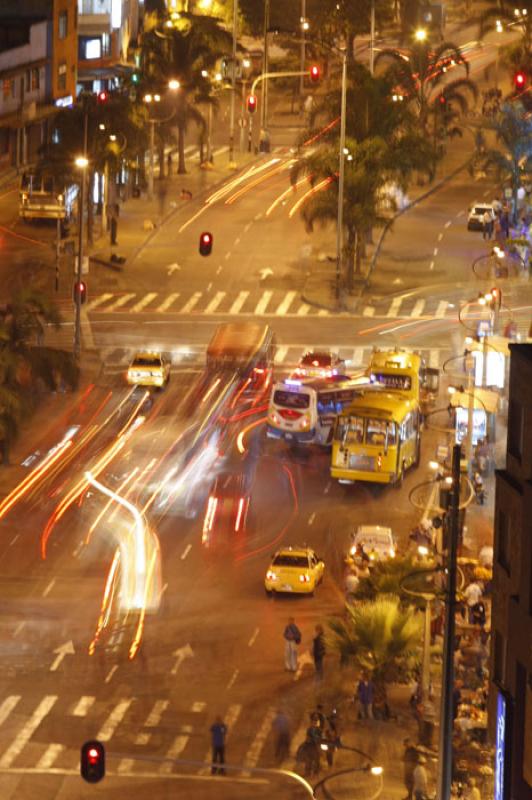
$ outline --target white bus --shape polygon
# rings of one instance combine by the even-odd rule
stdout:
[[[354,377],[336,376],[325,379],[302,380],[290,378],[273,385],[268,411],[267,436],[271,438],[279,438],[295,443],[316,444],[330,446],[332,442],[333,423],[337,415],[357,397],[363,388],[368,386],[369,380],[367,373],[362,372]]]

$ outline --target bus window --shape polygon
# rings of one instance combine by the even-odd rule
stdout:
[[[301,409],[305,409],[309,408],[310,402],[310,395],[301,393],[278,390],[276,390],[273,397],[274,404],[283,407]]]
[[[367,419],[366,440],[366,444],[373,445],[384,446],[386,439],[386,428],[387,424],[386,421],[377,419]]]
[[[338,427],[338,434],[337,438],[341,440],[345,444],[358,444],[363,442],[363,432],[364,422],[362,418],[358,417],[349,417],[346,419],[341,421]]]

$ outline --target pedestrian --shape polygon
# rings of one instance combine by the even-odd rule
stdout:
[[[485,240],[491,238],[493,219],[492,221],[492,216],[489,211],[485,211],[482,218],[483,228],[483,239]]]
[[[427,800],[428,782],[428,778],[425,766],[426,762],[426,758],[420,754],[413,772],[413,790],[414,800]]]
[[[412,800],[414,783],[413,773],[417,763],[418,753],[410,738],[405,738],[403,744],[404,744],[403,763],[403,779],[407,794],[404,800]]]
[[[319,740],[316,735],[314,729],[308,728],[305,741],[299,747],[296,754],[296,762],[302,761],[304,765],[304,771],[305,777],[309,778],[319,773],[320,761]]]
[[[317,683],[323,680],[323,661],[326,651],[324,639],[324,631],[322,626],[318,624],[315,628],[316,635],[313,639],[312,648],[312,652],[315,668],[315,677]]]
[[[503,231],[505,239],[508,239],[510,235],[510,224],[509,211],[506,205],[501,212],[500,219],[501,227]]]
[[[119,203],[112,203],[109,207],[108,213],[110,232],[110,242],[112,246],[118,245],[117,238],[117,234],[119,211]]]
[[[167,155],[167,176],[171,178],[173,165],[172,158],[172,154],[170,150]]]
[[[482,628],[486,625],[486,612],[485,605],[482,600],[473,605],[470,610],[471,616],[471,624],[480,626]]]
[[[301,633],[295,622],[294,618],[290,617],[284,631],[285,647],[285,668],[287,671],[296,672],[297,670],[298,654],[298,646],[301,642]]]
[[[158,197],[158,213],[161,218],[163,216],[165,207],[167,192],[168,187],[167,186],[166,181],[162,180],[163,181],[159,181],[157,193]]]
[[[475,605],[481,601],[483,593],[481,586],[477,581],[472,581],[466,588],[464,591],[464,596],[468,611],[468,622],[473,625],[473,612],[472,610]]]
[[[216,768],[216,764],[225,765],[225,743],[227,732],[227,727],[224,723],[221,716],[217,716],[213,724],[210,729],[212,745],[212,757],[211,774],[214,775],[216,774],[225,775],[225,770],[223,766]]]
[[[275,740],[274,749],[275,760],[278,765],[288,758],[290,751],[291,741],[290,724],[287,716],[280,708],[273,720],[272,725]]]
[[[481,794],[479,789],[476,784],[476,780],[472,777],[468,779],[468,786],[466,796],[467,800],[481,800]]]
[[[374,689],[373,684],[366,672],[363,672],[357,687],[357,697],[359,704],[358,718],[373,719],[373,699]]]

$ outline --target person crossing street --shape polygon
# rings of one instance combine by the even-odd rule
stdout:
[[[296,672],[298,664],[298,646],[301,642],[301,633],[295,622],[294,618],[290,617],[287,625],[285,628],[283,636],[285,640],[285,668],[287,671]]]

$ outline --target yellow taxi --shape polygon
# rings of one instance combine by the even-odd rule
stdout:
[[[313,595],[316,586],[322,581],[325,567],[323,560],[310,548],[303,546],[301,547],[284,547],[280,549],[273,555],[271,563],[267,571],[265,581],[265,590],[270,596],[276,593],[296,593]]]
[[[163,387],[168,382],[170,374],[170,363],[160,352],[148,351],[136,353],[127,370],[126,380],[129,385]]]

